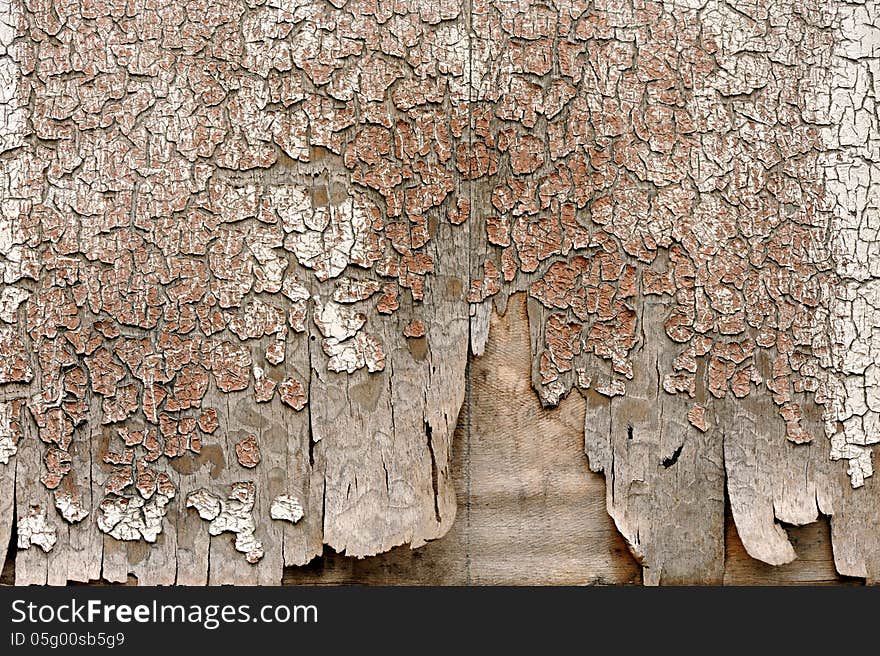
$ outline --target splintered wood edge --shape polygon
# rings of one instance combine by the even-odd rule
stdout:
[[[770,564],[788,564],[796,555],[780,523],[799,525],[830,515],[837,572],[874,581],[878,561],[871,443],[880,424],[874,238],[864,227],[878,211],[868,202],[880,127],[870,88],[878,18],[876,4],[759,2],[750,16],[720,2],[592,6],[574,1],[548,5],[418,3],[405,13],[306,2],[294,15],[280,7],[226,2],[208,16],[167,8],[120,19],[105,1],[73,11],[0,0],[0,74],[8,84],[0,106],[0,253],[4,285],[0,293],[0,538],[16,533],[16,583],[54,583],[97,579],[167,583],[277,583],[285,566],[306,564],[327,546],[359,558],[442,537],[456,516],[449,447],[466,388],[467,355],[486,351],[492,303],[502,308],[512,292],[528,292],[532,385],[547,408],[576,391],[586,399],[584,434],[591,469],[605,473],[607,510],[643,568],[645,583],[720,582],[723,576],[725,494],[747,553]],[[739,34],[767,44],[744,54]]]

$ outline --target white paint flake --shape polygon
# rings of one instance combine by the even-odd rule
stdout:
[[[359,332],[352,338],[342,342],[334,338],[329,338],[322,340],[322,348],[329,357],[328,367],[331,371],[351,373],[366,366],[369,373],[381,371],[385,368],[385,355],[381,342],[371,335]]]
[[[314,321],[323,336],[341,342],[355,335],[364,325],[366,321],[366,316],[354,309],[331,301],[325,304],[316,303],[314,314]]]
[[[9,402],[0,402],[0,464],[8,464],[10,459],[17,453],[17,444],[20,437],[20,432],[16,410],[16,404]]]
[[[79,499],[75,499],[71,493],[60,491],[55,491],[55,505],[57,510],[68,523],[77,523],[83,520],[90,513],[84,507]]]
[[[276,520],[288,521],[294,524],[301,520],[304,515],[303,508],[299,500],[292,496],[286,494],[275,497],[270,507],[270,516]]]
[[[159,489],[146,501],[139,496],[130,497],[110,496],[104,499],[99,507],[98,526],[101,531],[110,535],[116,539],[128,541],[143,539],[148,542],[155,542],[162,529],[162,522],[167,510],[167,506],[175,494],[173,486],[160,484]]]
[[[256,525],[252,513],[255,500],[255,484],[251,482],[239,482],[232,485],[232,489],[226,501],[202,488],[187,495],[186,506],[196,509],[201,518],[209,522],[209,533],[213,536],[226,532],[235,533],[235,549],[244,554],[249,563],[254,564],[261,560],[264,554],[263,545],[255,536]]]
[[[222,507],[222,503],[220,497],[212,494],[206,490],[200,489],[188,495],[186,501],[187,508],[194,508],[198,513],[201,519],[208,521],[213,521],[220,514]]]
[[[0,321],[7,323],[15,323],[17,319],[17,312],[20,305],[29,298],[30,294],[25,290],[13,285],[11,285],[3,288],[0,292]]]
[[[0,153],[22,146],[26,127],[27,107],[20,92],[20,68],[14,55],[16,28],[18,10],[16,3],[10,0],[0,1]]]
[[[381,284],[373,280],[362,280],[345,277],[337,281],[333,294],[333,300],[338,303],[353,303],[365,300],[377,293],[381,290]]]
[[[285,214],[288,220],[282,219],[287,235],[284,241],[284,248],[294,254],[301,265],[313,270],[317,279],[323,281],[339,276],[350,263],[368,267],[378,255],[373,256],[369,245],[371,237],[371,222],[365,207],[349,198],[342,203],[316,207],[306,212],[297,204]]]
[[[383,371],[385,357],[382,345],[376,338],[361,331],[366,321],[366,316],[349,306],[330,301],[325,304],[316,303],[313,317],[316,325],[325,339],[322,340],[322,348],[329,357],[328,367],[331,371],[351,373],[366,366],[369,372]]]
[[[30,505],[24,516],[19,518],[17,526],[17,545],[19,549],[27,549],[32,545],[38,546],[45,552],[49,552],[57,542],[56,530],[54,526],[48,522],[45,511],[38,505]]]

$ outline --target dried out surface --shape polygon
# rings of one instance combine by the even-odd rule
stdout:
[[[240,0],[161,4],[0,0],[0,539],[8,533],[17,507],[19,546],[15,578],[21,584],[103,579],[167,584],[277,583],[284,566],[307,564],[327,546],[351,556],[370,556],[406,543],[416,547],[446,534],[456,517],[449,446],[466,390],[467,356],[485,351],[493,306],[504,311],[511,293],[527,292],[531,383],[544,407],[580,403],[588,466],[605,474],[607,509],[650,583],[719,582],[724,578],[724,495],[747,553],[774,566],[796,557],[781,522],[801,526],[829,514],[838,573],[875,580],[880,570],[880,544],[870,531],[880,517],[870,446],[880,440],[880,337],[876,345],[879,124],[876,106],[880,20],[876,3],[774,0],[617,2],[482,0],[466,3]]]
[[[604,475],[590,471],[583,449],[583,402],[574,394],[549,413],[529,390],[527,375],[531,361],[528,324],[523,299],[514,299],[503,317],[495,317],[484,355],[471,361],[468,378],[468,391],[454,436],[451,468],[458,508],[457,518],[447,535],[415,550],[402,546],[373,557],[358,560],[328,550],[305,566],[285,567],[282,581],[285,585],[368,584],[390,585],[459,584],[641,584],[641,570],[606,511]],[[728,511],[725,541],[724,583],[729,584],[822,584],[861,583],[860,579],[847,579],[835,573],[828,520],[787,529],[798,558],[789,564],[774,567],[751,558],[745,551]],[[9,557],[0,584],[14,581],[13,557]],[[132,576],[127,584],[138,583]]]

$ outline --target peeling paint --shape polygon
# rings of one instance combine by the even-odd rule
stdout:
[[[186,501],[187,507],[195,508],[201,518],[209,522],[209,533],[213,536],[226,532],[235,533],[235,549],[244,554],[247,562],[254,564],[260,561],[264,555],[263,545],[255,536],[256,526],[252,513],[255,501],[256,485],[252,482],[239,482],[232,485],[230,494],[225,500],[202,489],[189,494]]]
[[[85,509],[81,501],[68,492],[62,492],[55,490],[55,505],[57,510],[66,521],[70,523],[76,523],[81,521],[89,515],[89,511]]]
[[[238,462],[242,467],[249,468],[254,468],[260,463],[261,457],[259,444],[255,435],[249,434],[235,444],[235,450]]]
[[[10,460],[17,452],[17,446],[21,436],[20,416],[21,402],[12,401],[10,402],[0,402],[0,464],[8,465]]]
[[[176,494],[174,488],[166,474],[160,474],[157,486],[145,495],[142,490],[139,496],[110,495],[100,503],[97,524],[100,530],[119,540],[130,541],[142,539],[151,543],[155,542],[163,528],[162,523],[168,510],[167,506]]]
[[[299,500],[292,496],[286,495],[280,495],[274,498],[270,507],[270,515],[272,519],[277,520],[287,521],[295,524],[303,518],[304,514],[303,508]]]
[[[176,489],[162,467],[178,467],[232,430],[228,408],[244,393],[267,415],[282,411],[308,422],[309,448],[328,430],[314,409],[312,385],[330,383],[375,405],[374,387],[391,390],[395,358],[407,352],[446,388],[431,387],[433,396],[454,396],[436,366],[453,351],[452,317],[468,316],[476,352],[488,303],[527,290],[533,331],[533,381],[544,406],[557,405],[574,389],[621,407],[644,399],[635,362],[658,344],[673,357],[657,366],[657,391],[690,408],[680,422],[715,440],[721,403],[757,395],[771,399],[791,448],[813,441],[808,415],[821,406],[830,457],[845,460],[854,488],[873,474],[871,445],[880,440],[880,350],[874,345],[880,290],[877,266],[877,6],[875,2],[602,2],[493,2],[383,5],[305,1],[292,10],[280,3],[221,1],[208,12],[146,6],[122,15],[108,2],[21,4],[0,0],[0,384],[23,394],[42,452],[33,477],[55,493],[58,510],[68,522],[95,510],[64,494],[79,440],[91,440],[105,495],[97,510],[99,530],[118,539],[155,541]],[[252,515],[254,489],[240,482],[226,500],[195,493],[187,497],[216,531],[236,533],[237,548],[253,562],[263,557]],[[21,436],[16,401],[0,401],[0,463],[9,463]],[[234,445],[239,464],[260,470],[259,446],[252,435]],[[646,305],[664,306],[660,331],[645,325]],[[436,498],[413,467],[406,484]]]
[[[47,553],[53,548],[57,541],[56,529],[47,519],[45,511],[38,505],[30,505],[24,515],[19,518],[17,526],[17,549],[28,549],[32,545],[36,545]]]

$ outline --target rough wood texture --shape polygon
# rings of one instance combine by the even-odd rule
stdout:
[[[457,520],[445,537],[417,549],[402,547],[362,560],[327,551],[307,565],[285,568],[283,582],[288,585],[368,584],[372,585],[509,584],[640,584],[642,572],[605,509],[605,482],[603,476],[590,471],[582,446],[584,403],[575,396],[565,400],[557,410],[545,411],[533,395],[526,394],[530,359],[527,321],[522,296],[513,300],[504,316],[494,318],[485,356],[472,360],[469,371],[470,391],[458,423],[453,446],[453,480],[459,507]],[[858,579],[843,580],[835,571],[827,520],[787,530],[798,559],[781,566],[768,566],[747,555],[732,520],[728,520],[724,545],[724,584],[737,585],[811,584],[858,583]],[[13,562],[11,558],[0,582],[13,583]]]
[[[724,581],[724,494],[747,553],[778,566],[796,555],[784,528],[830,516],[837,572],[874,581],[880,574],[880,543],[870,530],[880,520],[871,446],[880,439],[876,202],[880,133],[876,103],[880,22],[875,0],[547,1],[489,0],[426,2],[223,0],[118,5],[111,0],[0,0],[0,274],[0,493],[0,539],[17,516],[16,582],[57,584],[92,578],[153,584],[272,583],[328,548],[359,558],[442,538],[455,523],[452,435],[468,387],[467,356],[489,350],[491,312],[519,290],[527,292],[529,362],[520,372],[519,404],[533,409],[529,380],[543,406],[563,406],[554,422],[578,414],[590,468],[605,475],[605,507],[651,584]],[[492,490],[510,470],[469,475],[504,536],[516,523],[494,504]],[[575,464],[539,440],[569,494],[583,499]],[[496,579],[490,538],[480,538],[488,561],[464,580]],[[512,469],[538,454],[515,442],[504,445]],[[529,503],[530,482],[517,521],[540,523]]]
[[[647,584],[721,583],[724,566],[724,478],[721,440],[715,428],[703,433],[687,421],[690,403],[664,393],[659,373],[668,367],[672,355],[658,347],[666,307],[650,300],[644,311],[642,341],[634,358],[633,392],[626,396],[609,398],[588,393],[585,426],[586,448],[592,470],[605,472],[608,512],[644,567],[644,579]]]

